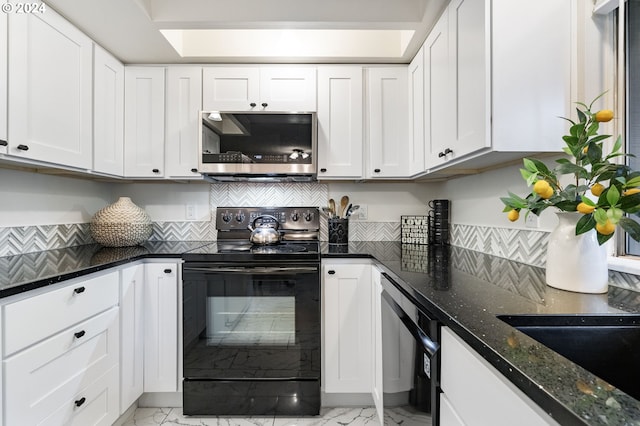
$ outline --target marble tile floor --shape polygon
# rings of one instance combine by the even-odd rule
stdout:
[[[154,426],[158,425],[169,426],[330,426],[334,425],[341,426],[358,426],[362,425],[373,426],[380,426],[374,407],[350,407],[348,408],[322,408],[320,416],[296,418],[280,417],[250,417],[246,418],[238,417],[203,417],[199,418],[184,416],[181,408],[138,408],[122,426]],[[395,411],[390,418],[385,418],[385,425],[423,426],[432,424],[429,416],[421,415],[415,415],[400,408]]]

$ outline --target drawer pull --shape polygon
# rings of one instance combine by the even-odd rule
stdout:
[[[260,105],[264,108],[265,108],[269,105],[267,103],[263,103]]]
[[[73,290],[75,294],[80,294],[84,292],[86,290],[84,286],[76,288]]]
[[[256,107],[256,103],[254,102],[253,102],[249,104],[250,106],[250,107],[254,108],[252,107]]]
[[[375,169],[374,170],[375,173],[380,173],[381,171],[382,170],[377,168]]]
[[[168,269],[164,269],[164,273],[169,274],[172,272],[172,269],[166,268]]]
[[[74,334],[75,338],[79,339],[80,338],[82,337],[87,333],[83,330],[80,331],[75,333]]]
[[[329,270],[328,273],[330,275],[334,275],[336,272],[333,270]]]
[[[156,168],[152,169],[152,172],[158,174],[156,173],[160,173],[160,170]]]
[[[82,406],[86,401],[86,399],[87,398],[83,397],[78,400],[77,400],[73,403],[78,407]]]
[[[27,145],[21,144],[17,146],[17,149],[22,151],[26,151],[30,148]]]
[[[192,168],[191,171],[193,173],[197,173],[198,171],[198,169],[196,168]]]
[[[8,146],[8,142],[4,140],[0,140],[0,146]]]

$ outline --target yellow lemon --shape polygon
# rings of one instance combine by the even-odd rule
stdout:
[[[605,189],[605,188],[602,184],[598,183],[596,183],[591,187],[591,191],[593,195],[598,196],[600,196]]]
[[[544,193],[540,193],[539,196],[544,199],[548,199],[552,197],[554,195],[554,191],[552,187],[549,186],[545,192]]]
[[[583,214],[588,214],[592,213],[595,209],[595,206],[591,206],[583,202],[582,202],[577,205],[577,211]]]
[[[608,218],[606,222],[603,226],[599,223],[597,223],[595,227],[597,231],[598,232],[603,235],[608,235],[612,234],[615,230],[615,226]]]
[[[613,119],[614,114],[612,110],[604,109],[606,110],[601,110],[595,113],[595,117],[596,121],[601,122],[608,122]]]
[[[640,193],[640,188],[632,188],[628,189],[623,192],[623,196],[626,196],[638,193]]]
[[[549,190],[552,189],[549,183],[545,180],[539,180],[534,184],[533,189],[533,191],[538,194],[542,196],[542,194],[548,193]]]
[[[518,220],[519,216],[519,212],[520,211],[513,209],[508,212],[508,219],[512,222],[514,222]]]

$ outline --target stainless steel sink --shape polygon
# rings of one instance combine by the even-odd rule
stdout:
[[[524,333],[640,401],[640,315],[542,315],[497,315],[498,318]]]

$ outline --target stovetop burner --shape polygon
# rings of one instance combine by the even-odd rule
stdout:
[[[261,254],[298,253],[312,251],[316,247],[316,244],[312,242],[300,242],[302,243],[288,242],[271,245],[258,245],[243,241],[234,242],[222,241],[218,241],[217,248],[219,253],[252,253]]]

